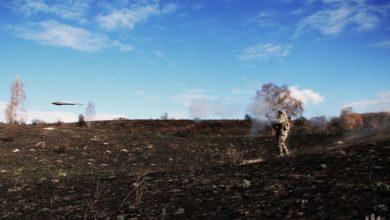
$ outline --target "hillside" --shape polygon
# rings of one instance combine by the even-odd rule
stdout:
[[[122,121],[97,123],[93,129],[80,128],[72,124],[56,125],[20,126],[16,128],[14,141],[2,139],[0,145],[0,218],[54,218],[121,219],[133,217],[182,218],[218,217],[223,218],[251,217],[260,218],[347,218],[360,219],[372,214],[388,217],[390,180],[389,163],[390,138],[386,133],[362,132],[310,134],[297,134],[290,137],[289,141],[294,157],[275,158],[274,140],[272,136],[250,136],[248,121],[209,121],[197,123],[190,121]],[[243,165],[230,163],[226,154],[229,146],[242,152],[245,160],[262,158],[261,162]],[[182,132],[184,127],[192,132]],[[5,129],[1,128],[3,138]]]

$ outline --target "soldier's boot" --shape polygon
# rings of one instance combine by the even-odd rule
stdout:
[[[289,156],[290,154],[288,148],[284,142],[283,144],[283,148],[284,150],[286,155]]]
[[[279,147],[279,156],[282,157],[284,156],[283,148],[280,146]]]

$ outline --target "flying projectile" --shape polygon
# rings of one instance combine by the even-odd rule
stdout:
[[[83,104],[68,102],[55,102],[51,103],[51,104],[59,106],[68,105],[81,105]]]

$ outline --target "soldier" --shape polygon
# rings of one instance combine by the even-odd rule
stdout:
[[[279,149],[279,154],[280,156],[284,156],[284,154],[289,155],[291,155],[290,154],[286,145],[286,142],[285,144],[288,134],[290,125],[289,124],[289,119],[286,114],[286,113],[282,111],[278,111],[277,117],[277,121],[273,126],[276,132],[277,143],[276,144]]]

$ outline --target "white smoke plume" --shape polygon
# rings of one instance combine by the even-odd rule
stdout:
[[[254,97],[251,102],[247,108],[248,115],[251,117],[252,124],[251,129],[251,135],[254,136],[264,130],[267,126],[271,126],[275,119],[274,117],[269,117],[270,115],[269,109],[267,105],[261,97]]]
[[[226,103],[219,101],[215,101],[202,99],[198,99],[196,100],[192,100],[188,106],[189,112],[191,118],[204,119],[209,118],[218,119],[231,118],[237,115],[238,112],[240,112],[240,106],[234,103]]]

